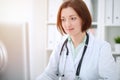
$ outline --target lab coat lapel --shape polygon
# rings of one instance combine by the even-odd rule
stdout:
[[[82,53],[83,48],[83,46],[81,50],[80,48],[80,54],[79,52],[75,60],[73,60],[73,58],[71,46],[72,45],[68,44],[69,54],[70,59],[69,57],[72,69],[74,69],[74,72],[76,72],[77,67],[82,54],[81,51]]]
[[[83,61],[86,57],[86,55],[90,55],[90,53],[92,53],[91,49],[94,42],[94,38],[89,32],[89,40],[87,48],[85,54],[83,58]],[[74,63],[75,67],[77,68],[78,65],[80,60],[83,53],[84,46],[82,46],[82,47],[79,51],[78,55],[77,55],[75,60]]]
[[[72,59],[72,61],[74,64],[75,69],[77,69],[77,67],[81,58],[81,57],[83,53],[84,46],[82,46],[80,50],[79,51],[79,52],[76,57],[74,61]],[[92,35],[89,33],[89,38],[88,47],[87,48],[84,56],[85,58],[85,56],[88,52],[90,47],[91,49],[94,42],[94,39]],[[70,49],[71,51],[71,58],[72,56],[72,49]],[[83,61],[84,59],[83,57]],[[89,51],[89,53],[90,53],[90,52]]]
[[[83,54],[83,50],[84,46],[79,50],[79,52],[76,57],[74,63],[75,68],[77,69],[77,67],[81,58],[82,54]]]
[[[59,68],[60,73],[63,74],[64,73],[64,69],[66,66],[65,61],[66,63],[67,58],[66,60],[66,52],[67,52],[65,48],[63,48],[62,54],[60,59]]]
[[[73,60],[72,49],[70,44],[66,44],[68,45],[69,53],[70,60],[75,72],[76,72],[76,69],[81,58],[84,46],[82,47],[77,55],[75,60]]]
[[[72,53],[71,45],[69,43],[68,45],[69,53],[69,57],[71,58],[69,58],[71,65],[72,69],[74,69],[74,73],[76,71],[75,66],[75,64],[73,60]]]
[[[78,54],[77,55],[75,60],[73,62],[72,51],[71,46],[68,42],[67,46],[68,44],[69,53],[69,57],[71,57],[70,60],[71,64],[74,68],[75,72],[77,68],[77,67],[83,53],[84,46],[80,47],[82,48],[80,49]],[[89,44],[86,51],[85,55],[88,54],[89,48],[92,48],[93,42],[94,44],[94,39],[92,35],[89,33],[89,40],[88,44]],[[90,51],[89,53],[91,53]],[[84,57],[85,57],[85,56],[84,55]],[[84,59],[84,58],[83,57],[83,59]]]

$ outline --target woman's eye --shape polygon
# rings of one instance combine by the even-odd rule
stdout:
[[[66,20],[65,19],[61,19],[62,22]]]
[[[72,17],[71,20],[76,20],[76,17]]]

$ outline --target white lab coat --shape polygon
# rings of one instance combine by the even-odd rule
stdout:
[[[99,78],[107,78],[104,80],[118,80],[118,74],[116,68],[117,70],[115,63],[113,56],[112,56],[110,44],[104,41],[100,41],[96,39],[92,36],[93,35],[89,33],[89,40],[88,47],[84,56],[81,68],[80,76],[82,80],[100,80],[98,79],[103,80]],[[39,80],[58,80],[58,77],[56,75],[58,72],[58,68],[59,68],[59,72],[62,73],[63,73],[64,65],[67,65],[65,67],[65,73],[64,71],[65,79],[63,80],[74,80],[75,76],[76,70],[77,67],[83,51],[83,47],[82,47],[77,56],[75,60],[76,61],[73,61],[72,54],[69,42],[67,45],[69,50],[69,54],[65,64],[66,54],[66,49],[64,46],[64,50],[62,52],[61,58],[60,55],[60,51],[62,46],[65,39],[63,39],[56,47],[54,51],[53,51],[49,61],[49,63],[47,67],[43,73],[36,79]],[[60,61],[59,58],[60,57]],[[58,66],[59,63],[59,67]]]

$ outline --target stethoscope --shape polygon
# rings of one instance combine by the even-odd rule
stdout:
[[[57,70],[58,73],[56,74],[59,78],[59,80],[65,80],[64,77],[65,77],[64,72],[65,74],[65,70],[67,58],[69,54],[69,51],[67,45],[68,39],[66,39],[63,44],[60,51],[60,57],[62,54],[64,46],[66,49],[66,57],[64,65],[64,68],[62,73],[59,73],[59,66],[60,58],[59,56],[58,69],[57,68],[58,72]],[[82,56],[80,60],[76,71],[75,78],[74,80],[81,80],[79,76],[80,74],[81,67],[84,56],[86,51],[89,40],[89,36],[87,32],[86,34],[86,38],[85,45],[83,51]]]

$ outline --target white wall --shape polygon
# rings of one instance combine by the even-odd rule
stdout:
[[[32,19],[32,12],[33,10],[32,5],[33,5],[32,2],[33,4],[32,0],[0,0],[0,18],[1,16],[0,21],[5,22],[26,22],[24,21],[28,22],[29,20],[29,23]]]
[[[46,13],[47,9],[47,3],[46,5],[47,1],[46,3],[47,0],[34,0],[34,10],[33,12],[34,16],[33,21],[34,19],[34,24],[33,31],[34,35],[32,35],[33,44],[32,42],[31,46],[32,50],[31,52],[34,54],[31,54],[31,70],[32,80],[35,80],[35,77],[39,75],[43,70],[45,66],[46,60],[46,56],[45,58],[46,54],[46,34],[47,28],[46,30],[47,15],[47,11]]]
[[[25,23],[27,22],[29,26],[29,37],[30,53],[30,74],[31,80],[35,80],[35,79],[43,70],[45,66],[46,59],[45,55],[46,57],[46,29],[47,13],[47,0],[0,0],[0,22],[3,23],[1,22],[14,23]]]

